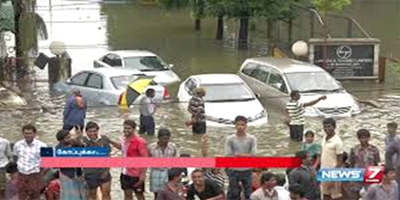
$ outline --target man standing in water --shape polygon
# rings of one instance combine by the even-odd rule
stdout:
[[[327,99],[326,98],[326,96],[322,96],[319,98],[313,101],[307,103],[303,103],[299,101],[300,97],[300,92],[295,90],[290,93],[291,100],[287,103],[286,111],[290,119],[289,125],[290,131],[290,138],[293,140],[302,142],[303,138],[304,126],[305,122],[304,113],[304,107],[316,105],[319,101]]]
[[[158,141],[155,142],[150,144],[148,148],[151,157],[180,157],[179,148],[177,145],[171,142],[170,143],[171,133],[168,129],[160,129],[158,132]],[[157,198],[157,193],[162,190],[164,186],[168,181],[168,168],[151,168],[150,173],[150,191],[155,193],[154,194],[156,200]]]
[[[83,98],[82,97],[80,90],[76,88],[72,89],[72,95],[68,97],[68,99],[65,105],[63,116],[64,116],[63,122],[64,122],[63,130],[68,130],[68,131],[74,128],[78,128],[81,132],[82,131],[84,126],[86,114],[86,104]]]
[[[322,147],[321,160],[321,168],[341,168],[343,164],[343,158],[342,160],[343,150],[343,144],[341,138],[337,135],[335,131],[336,125],[336,121],[332,118],[328,118],[323,121],[323,126],[326,136],[323,137],[321,147]],[[326,200],[341,199],[342,195],[341,190],[341,182],[322,182],[321,185],[321,191],[323,195],[323,199]]]
[[[122,149],[123,157],[149,157],[149,153],[146,144],[146,140],[135,133],[136,127],[136,123],[132,120],[125,120],[123,124],[123,132],[124,134],[121,138],[121,146],[116,148]],[[134,192],[138,200],[145,200],[144,194],[145,188],[146,168],[123,168],[120,178],[121,189],[125,191],[124,192],[125,200],[133,200],[133,192]]]
[[[6,168],[7,164],[11,161],[12,157],[12,152],[10,142],[4,138],[0,137],[0,199],[5,199],[6,183],[7,183],[6,172]]]
[[[155,95],[155,90],[151,88],[146,90],[146,96],[143,97],[140,101],[139,112],[140,110],[140,126],[139,133],[142,134],[147,132],[148,135],[154,135],[155,131],[155,124],[153,116],[155,112],[156,108],[156,106],[154,102],[153,103],[153,99]]]
[[[256,156],[257,146],[257,141],[255,136],[246,133],[247,123],[247,118],[243,116],[237,116],[235,119],[236,134],[231,135],[227,137],[226,141],[225,150],[225,155],[228,157],[252,157]],[[227,169],[227,173],[229,180],[228,199],[240,199],[240,191],[239,182],[241,182],[243,186],[245,199],[249,200],[252,192],[252,172],[251,168],[236,168],[234,169]]]
[[[194,94],[189,103],[188,110],[191,114],[192,116],[191,121],[186,123],[188,126],[192,125],[192,131],[193,133],[202,134],[206,133],[206,126],[205,111],[205,107],[203,97],[205,96],[205,92],[203,88],[195,88],[193,92]]]
[[[42,174],[40,150],[43,147],[47,145],[40,141],[35,139],[36,135],[36,128],[32,125],[25,125],[22,129],[24,139],[19,141],[14,145],[13,150],[17,163],[19,175],[18,176],[18,181],[17,187],[19,199],[29,199],[36,200],[40,199],[41,195],[41,190],[45,187]]]

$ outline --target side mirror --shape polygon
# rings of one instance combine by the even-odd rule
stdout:
[[[175,66],[172,64],[167,65],[170,67],[168,68],[173,68]]]
[[[256,98],[260,98],[260,94],[259,93],[255,93]]]

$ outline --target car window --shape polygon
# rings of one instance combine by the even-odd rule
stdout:
[[[101,76],[97,74],[91,74],[86,84],[87,87],[97,88],[98,89],[102,89],[103,87],[103,80],[102,76]]]
[[[185,88],[187,92],[191,95],[193,94],[193,89],[197,88],[196,87],[196,83],[193,79],[189,79],[185,84]]]
[[[113,65],[111,66],[122,66],[122,60],[120,56],[116,55],[115,56],[113,61]]]
[[[267,83],[268,78],[270,73],[269,74],[269,70],[268,68],[264,66],[261,66],[259,67],[255,70],[253,72],[253,77],[260,81],[264,83]]]
[[[242,73],[249,76],[252,76],[252,74],[255,70],[257,68],[257,64],[255,63],[249,63],[245,65],[242,70]]]
[[[286,85],[282,76],[278,71],[274,70],[272,70],[268,83],[271,86],[285,93],[287,93],[287,89]]]
[[[83,86],[84,85],[87,78],[89,74],[87,73],[80,73],[76,75],[72,78],[71,79],[71,83],[75,85],[79,85]]]
[[[115,54],[110,54],[106,55],[103,59],[103,62],[111,66],[113,66],[113,61],[115,56],[113,55]]]

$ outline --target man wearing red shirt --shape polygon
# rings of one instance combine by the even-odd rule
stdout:
[[[132,120],[125,120],[123,125],[124,129],[123,130],[124,134],[121,138],[121,149],[124,157],[149,157],[149,153],[147,148],[145,139],[141,137],[135,133],[136,127],[136,123]],[[146,172],[147,168],[123,168],[122,172],[120,177],[121,187],[124,191],[125,200],[133,200],[133,192],[134,192],[138,200],[145,200],[143,193],[145,189],[144,184]]]

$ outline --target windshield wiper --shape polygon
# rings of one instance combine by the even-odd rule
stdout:
[[[326,89],[317,89],[309,90],[299,91],[302,93],[309,93],[324,92],[339,92],[343,90],[342,88],[339,88],[330,90]]]
[[[145,71],[143,72],[150,71],[165,71],[169,69],[163,68],[161,69],[140,69],[140,71]]]
[[[213,100],[206,100],[206,102],[240,102],[253,100],[256,98],[244,98],[240,99],[229,99]]]
[[[328,92],[331,90],[321,89],[311,89],[313,90],[309,90],[299,91],[302,93],[306,93],[321,92]]]

